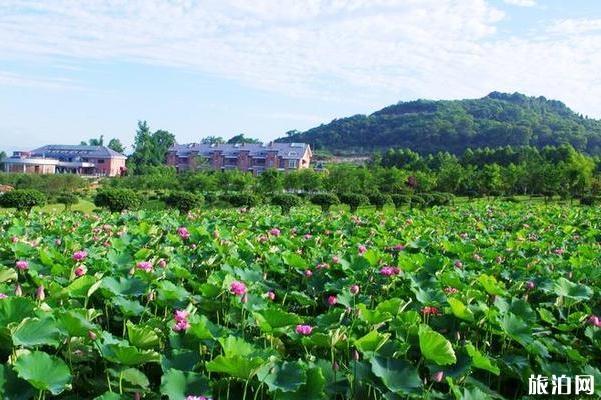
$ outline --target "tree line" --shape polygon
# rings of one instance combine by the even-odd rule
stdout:
[[[442,152],[431,155],[423,156],[408,149],[391,150],[374,156],[371,162],[363,166],[348,164],[329,164],[323,172],[306,169],[285,173],[269,169],[257,177],[237,170],[227,171],[196,171],[177,173],[174,168],[162,165],[148,168],[145,174],[129,176],[109,181],[111,186],[141,190],[180,190],[196,192],[235,192],[254,191],[262,193],[272,193],[281,191],[346,193],[351,192],[369,194],[375,191],[390,194],[401,194],[443,192],[461,196],[559,195],[566,198],[600,194],[601,186],[601,161],[576,151],[570,144],[537,149],[533,147],[467,150],[461,157]]]

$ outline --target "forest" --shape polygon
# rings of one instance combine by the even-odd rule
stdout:
[[[529,97],[519,93],[510,94],[493,92],[480,99],[434,101],[430,100],[418,100],[391,105],[369,115],[359,115],[338,119],[303,132],[289,131],[286,136],[277,140],[284,142],[307,142],[315,149],[327,150],[335,154],[363,154],[392,147],[402,147],[424,154],[445,151],[459,155],[469,148],[516,146],[534,146],[540,148],[550,145],[570,144],[577,150],[593,155],[601,154],[601,121],[576,113],[561,102],[540,97]]]

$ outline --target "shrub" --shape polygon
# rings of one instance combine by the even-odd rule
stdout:
[[[99,191],[94,198],[94,203],[96,206],[106,208],[113,212],[120,212],[129,209],[137,209],[141,204],[141,197],[134,191],[130,189],[104,189]]]
[[[429,206],[442,206],[451,204],[453,199],[453,195],[448,193],[436,192],[434,192],[430,194],[429,202],[426,204]]]
[[[369,199],[366,195],[357,193],[342,193],[338,195],[340,200],[343,204],[349,205],[351,212],[355,212],[358,208],[358,207],[362,205],[366,205],[370,204]]]
[[[205,204],[212,205],[216,203],[219,199],[218,195],[214,192],[207,192],[204,194]]]
[[[302,199],[298,196],[288,193],[284,193],[282,194],[278,194],[274,195],[271,199],[271,204],[275,205],[280,207],[283,213],[289,213],[292,207],[296,207],[302,204]]]
[[[514,196],[506,196],[502,198],[504,201],[514,203],[518,203],[520,202],[518,198]]]
[[[592,206],[596,204],[600,201],[601,198],[598,196],[589,195],[585,195],[580,198],[580,204],[583,205]]]
[[[193,209],[198,208],[203,205],[204,200],[204,196],[195,194],[189,192],[177,191],[178,192],[173,192],[164,198],[165,203],[168,207],[178,209],[181,213],[186,213]]]
[[[397,194],[394,194],[390,196],[396,208],[397,207],[398,208],[405,205],[411,205],[411,197],[413,196]]]
[[[332,205],[340,204],[340,200],[335,194],[329,193],[322,193],[313,195],[310,199],[311,203],[320,206],[324,212],[328,210]]]
[[[245,192],[235,193],[225,194],[222,196],[222,200],[230,204],[235,207],[254,207],[258,202],[257,196],[251,193]]]
[[[63,204],[67,210],[71,209],[71,207],[79,202],[79,198],[74,194],[70,193],[63,193],[56,197],[56,202],[60,204]]]
[[[424,197],[417,195],[415,195],[411,197],[411,204],[410,202],[411,207],[415,207],[415,206],[419,207],[423,207],[426,203],[426,201]]]
[[[377,209],[381,209],[384,205],[393,203],[393,201],[390,195],[388,194],[384,194],[380,192],[374,192],[368,196],[370,204],[374,205]]]
[[[28,211],[35,206],[40,206],[45,204],[46,198],[42,192],[34,189],[16,189],[0,195],[0,206],[8,208],[15,208],[18,210],[24,210]]]

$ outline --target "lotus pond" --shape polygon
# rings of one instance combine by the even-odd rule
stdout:
[[[527,394],[530,375],[594,375],[596,396],[601,396],[601,213],[597,209],[556,205],[480,204],[423,210],[387,211],[360,210],[356,216],[340,210],[326,215],[313,208],[296,209],[288,216],[268,207],[251,210],[208,210],[185,216],[168,212],[24,214],[0,214],[0,397],[4,399],[278,399],[516,399]]]

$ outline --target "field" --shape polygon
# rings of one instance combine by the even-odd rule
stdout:
[[[203,210],[184,217],[173,211],[140,211],[121,214],[66,212],[0,213],[0,374],[1,399],[161,399],[291,399],[512,399],[527,396],[530,375],[594,375],[596,396],[601,396],[601,310],[601,214],[596,208],[553,204],[497,203],[490,205],[483,202],[419,210],[361,210],[355,215],[339,210],[324,214],[316,208],[302,207],[285,216],[269,207],[246,210]]]

